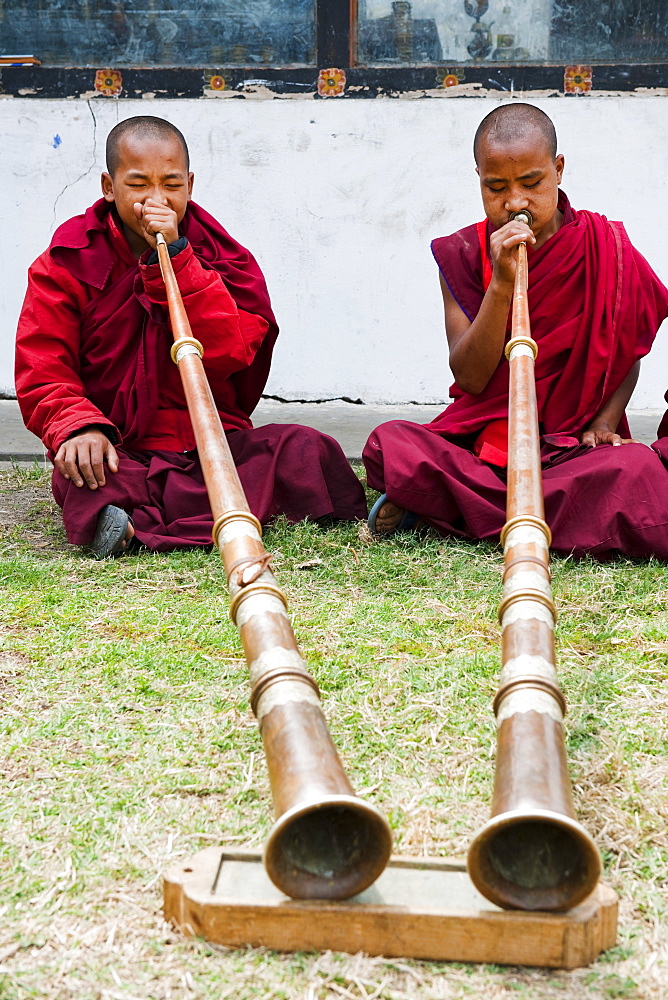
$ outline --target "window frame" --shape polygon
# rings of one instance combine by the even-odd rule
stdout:
[[[123,79],[119,89],[113,93],[102,93],[96,86],[96,74],[109,67],[36,65],[18,66],[0,65],[0,94],[20,98],[106,98],[143,99],[145,94],[171,99],[206,97],[207,74],[220,74],[226,97],[252,97],[260,85],[279,95],[300,95],[317,98],[363,99],[381,96],[397,98],[404,94],[432,96],[434,91],[449,89],[448,96],[485,96],[495,92],[511,94],[539,91],[570,94],[566,82],[569,70],[588,70],[588,84],[571,91],[575,96],[591,91],[630,92],[668,87],[668,60],[647,62],[592,62],[586,66],[570,66],[555,62],[464,62],[394,65],[360,65],[356,59],[358,0],[315,0],[316,64],[304,67],[255,66],[247,67],[223,63],[217,66],[116,66],[109,68]],[[324,70],[335,68],[344,73],[345,86],[326,92],[318,85]]]

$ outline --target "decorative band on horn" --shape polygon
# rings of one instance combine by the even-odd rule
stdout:
[[[497,716],[502,702],[510,693],[523,689],[536,689],[544,691],[551,695],[558,704],[563,717],[566,713],[567,707],[563,693],[557,684],[544,676],[527,674],[510,680],[500,686],[494,699],[493,706],[494,712]]]
[[[253,686],[250,697],[250,705],[253,712],[257,717],[258,702],[260,698],[270,686],[285,681],[297,681],[309,685],[319,699],[320,695],[320,690],[316,681],[307,671],[294,667],[285,666],[275,668],[262,675]]]
[[[224,525],[233,520],[245,520],[254,526],[261,537],[262,535],[262,527],[259,521],[250,511],[238,510],[229,510],[218,517],[213,524],[212,533],[212,540],[218,548],[218,537]]]
[[[240,631],[243,628],[254,618],[269,614],[281,616],[287,620],[289,626],[289,616],[285,605],[285,601],[277,598],[273,593],[256,594],[251,604],[240,604],[236,612],[236,619],[235,624]]]
[[[515,604],[526,600],[541,604],[547,608],[552,614],[555,625],[557,618],[557,612],[555,604],[551,597],[536,589],[525,588],[509,594],[501,601],[498,611],[498,618],[500,623],[503,624],[503,617],[508,608]]]
[[[505,547],[507,536],[512,529],[519,526],[535,527],[542,531],[546,538],[549,547],[552,542],[552,536],[550,528],[544,520],[534,515],[526,514],[519,514],[507,521],[502,529],[500,537],[501,545]]]
[[[185,354],[198,354],[200,358],[203,358],[204,350],[203,346],[198,340],[193,337],[182,337],[174,341],[170,350],[170,355],[173,362],[178,365],[179,362]]]
[[[238,591],[232,599],[230,605],[230,618],[236,625],[236,616],[239,606],[248,598],[254,595],[262,594],[277,597],[282,603],[287,610],[288,605],[286,596],[278,586],[268,582],[256,582],[248,585]]]
[[[541,569],[545,571],[548,581],[551,580],[551,570],[549,565],[545,560],[533,555],[525,555],[514,558],[505,564],[503,572],[503,581],[505,582],[508,574],[511,569],[517,565],[529,563],[538,565]]]
[[[521,345],[529,348],[533,355],[534,361],[537,356],[538,350],[538,344],[529,336],[523,336],[521,335],[510,338],[512,339],[506,344],[505,351],[505,357],[510,360],[510,355],[513,349]]]

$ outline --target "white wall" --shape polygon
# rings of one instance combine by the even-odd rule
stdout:
[[[12,340],[30,262],[46,247],[54,227],[98,198],[106,133],[120,119],[143,113],[165,117],[181,128],[189,140],[195,174],[195,197],[257,256],[265,273],[282,330],[267,391],[290,398],[359,397],[368,402],[442,401],[450,384],[437,273],[429,242],[483,217],[470,148],[475,127],[499,99],[469,96],[439,99],[281,100],[42,100],[0,99],[0,215],[1,219],[0,388],[11,392]],[[567,164],[564,185],[575,207],[586,207],[625,221],[631,238],[667,282],[668,156],[665,138],[666,96],[592,95],[587,97],[534,100],[554,119]],[[644,369],[632,406],[659,409],[668,381],[666,327]]]

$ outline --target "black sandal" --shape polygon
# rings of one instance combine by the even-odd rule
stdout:
[[[90,547],[93,556],[99,560],[116,556],[125,552],[126,548],[124,544],[128,527],[131,522],[129,515],[119,507],[112,505],[107,505],[101,511],[98,520],[95,535]]]

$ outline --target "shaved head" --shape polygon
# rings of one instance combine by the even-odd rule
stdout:
[[[189,167],[189,151],[184,137],[178,128],[161,118],[149,116],[138,116],[123,121],[116,125],[109,134],[106,141],[106,157],[107,169],[112,178],[120,162],[119,146],[124,138],[155,140],[177,140],[182,147],[185,157],[187,171]]]
[[[555,128],[551,120],[545,113],[535,106],[521,103],[514,103],[498,106],[482,120],[475,134],[473,151],[476,164],[478,164],[481,144],[486,141],[500,145],[512,145],[525,138],[543,139],[552,158],[557,156],[557,140]]]

